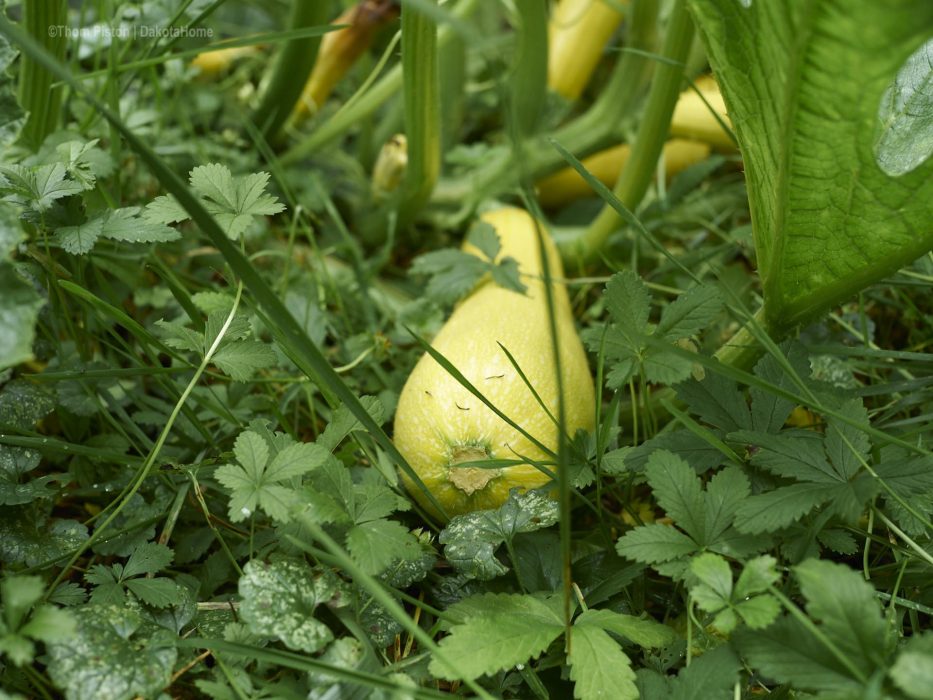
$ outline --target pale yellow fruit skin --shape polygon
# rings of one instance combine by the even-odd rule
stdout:
[[[431,344],[501,411],[548,448],[556,452],[558,429],[531,393],[498,344],[506,346],[551,413],[556,416],[558,389],[541,268],[534,219],[520,208],[503,208],[481,216],[497,230],[502,246],[500,257],[515,257],[528,289],[525,296],[486,281],[458,306]],[[547,454],[485,406],[427,354],[417,364],[401,393],[395,419],[394,443],[449,516],[501,506],[514,486],[524,489],[540,487],[550,480],[530,463],[507,468],[484,487],[469,494],[449,481],[451,459],[457,446],[484,445],[492,459],[524,459],[548,461]],[[571,436],[579,429],[592,430],[595,418],[594,386],[583,347],[575,327],[568,295],[562,284],[554,284],[553,289],[565,395],[566,428]],[[561,279],[564,274],[557,249],[545,232],[551,277]],[[403,474],[402,479],[410,492],[432,515],[439,516],[417,485]]]

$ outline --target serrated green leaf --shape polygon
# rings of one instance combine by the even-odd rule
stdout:
[[[143,210],[142,217],[146,222],[157,224],[168,224],[181,222],[187,220],[189,216],[186,210],[170,195],[161,195],[152,200]]]
[[[494,227],[487,222],[479,220],[471,225],[467,237],[467,241],[478,249],[490,261],[494,261],[498,255],[501,247],[499,237]]]
[[[745,399],[734,382],[715,372],[708,372],[701,381],[690,380],[677,387],[677,396],[688,405],[692,414],[699,416],[706,422],[728,433],[739,430],[751,428],[751,415]]]
[[[135,596],[148,605],[158,608],[164,608],[180,602],[181,596],[178,585],[169,578],[140,578],[126,581],[125,585]]]
[[[860,399],[851,399],[844,402],[836,411],[855,422],[856,426],[831,417],[827,418],[825,445],[826,454],[840,476],[849,480],[861,469],[871,447],[868,435],[857,426],[869,427],[868,413]]]
[[[836,658],[796,620],[784,616],[764,629],[752,630],[739,629],[733,636],[739,650],[758,671],[781,682],[794,684],[796,688],[832,691],[836,693],[854,692],[861,686]]]
[[[820,621],[823,632],[860,668],[867,670],[874,668],[893,645],[892,629],[884,620],[874,588],[860,575],[844,565],[825,561],[810,559],[796,566],[795,572],[800,584],[801,591],[807,600],[807,611],[810,616]]]
[[[646,286],[639,276],[630,270],[624,270],[611,277],[605,288],[605,303],[613,320],[617,325],[621,333],[627,334],[631,332],[642,333],[646,331],[650,307],[650,297]]]
[[[698,285],[681,294],[663,309],[659,323],[655,331],[656,336],[672,341],[697,335],[703,329],[709,326],[723,308],[723,299],[718,289],[711,285]]]
[[[118,241],[134,243],[144,243],[167,242],[179,239],[181,235],[178,231],[167,226],[140,218],[140,207],[127,207],[107,211],[102,218],[101,236],[107,238]]]
[[[700,481],[695,472],[685,461],[669,452],[662,450],[656,450],[649,459],[645,472],[655,497],[667,514],[697,542],[705,542],[705,511],[704,498]]]
[[[676,678],[671,680],[665,694],[653,696],[646,695],[642,700],[711,700],[720,698],[724,700],[733,696],[734,686],[741,667],[740,661],[727,645],[722,645],[695,658],[688,667],[681,669]]]
[[[469,617],[464,623],[453,626],[449,635],[439,643],[446,657],[456,664],[452,669],[436,658],[431,659],[430,670],[436,676],[449,679],[470,679],[512,668],[518,664],[525,663],[545,650],[563,632],[563,624],[561,619],[549,605],[531,596],[512,595],[500,597],[495,615]]]
[[[135,549],[124,566],[123,571],[123,579],[147,574],[154,574],[169,566],[174,556],[172,550],[163,544],[153,543],[146,543]]]
[[[211,358],[211,362],[228,375],[235,381],[244,382],[249,380],[260,370],[272,366],[278,361],[273,349],[270,345],[256,340],[236,340],[231,342],[224,343]]]
[[[736,510],[735,527],[741,532],[752,534],[775,531],[791,524],[816,507],[831,499],[837,490],[833,485],[815,483],[799,483],[778,488],[764,493],[751,496]]]
[[[676,635],[672,629],[649,618],[644,618],[618,613],[604,609],[589,609],[580,614],[574,622],[574,628],[589,626],[595,626],[623,637],[639,646],[647,648],[659,648],[671,643],[676,639]]]
[[[62,227],[57,229],[51,242],[59,246],[69,253],[75,255],[82,255],[88,253],[94,246],[101,234],[103,227],[103,218],[94,218],[79,225]]]
[[[651,564],[666,562],[686,556],[698,551],[698,545],[690,538],[673,527],[656,523],[635,528],[618,540],[616,547],[619,554],[630,559],[644,563]]]
[[[704,524],[705,542],[710,545],[722,539],[731,525],[738,509],[748,498],[750,491],[750,485],[747,477],[738,467],[730,466],[717,473],[708,482],[704,496]]]
[[[567,660],[570,665],[570,677],[574,684],[574,697],[583,700],[617,699],[622,700],[637,700],[639,693],[635,683],[635,674],[631,668],[631,660],[608,634],[597,626],[575,626],[572,633],[572,641]]]
[[[244,565],[244,572],[239,581],[239,593],[241,597],[240,615],[253,633],[278,638],[291,649],[313,653],[323,648],[333,637],[329,628],[313,616],[316,607],[330,600],[336,592],[336,586],[330,575],[312,570],[302,562],[284,560],[268,563],[254,560]]]
[[[19,630],[19,634],[32,639],[42,641],[46,643],[63,642],[71,638],[76,633],[76,622],[72,614],[65,610],[59,609],[49,605],[41,605],[36,608],[26,623]]]
[[[417,541],[407,528],[395,521],[384,519],[379,519],[356,525],[349,530],[346,542],[348,551],[361,568],[371,575],[381,574],[392,563],[397,560],[410,560],[420,556],[421,551]]]
[[[81,183],[67,178],[68,173],[64,164],[59,163],[34,166],[17,164],[6,166],[0,166],[0,192],[7,191],[6,200],[23,207],[39,212],[47,211],[56,200],[82,192],[86,187]]]
[[[324,448],[312,443],[295,443],[286,447],[277,454],[265,469],[264,478],[272,482],[278,482],[297,477],[319,468],[327,461],[330,455]]]
[[[358,429],[362,426],[345,405],[340,405],[336,409],[332,418],[321,435],[320,434],[315,442],[331,452],[352,432]],[[385,410],[380,400],[373,396],[361,396],[360,402],[375,421],[380,424],[385,421]]]

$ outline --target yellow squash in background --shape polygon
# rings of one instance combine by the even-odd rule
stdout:
[[[523,295],[500,286],[491,280],[483,281],[455,310],[431,344],[498,408],[543,445],[557,452],[558,427],[534,397],[498,344],[506,346],[552,415],[557,416],[558,388],[535,221],[527,212],[516,208],[504,208],[482,215],[482,220],[494,226],[501,240],[500,259],[511,255],[518,263],[527,292]],[[530,464],[488,469],[455,465],[487,459],[526,459],[543,462],[552,458],[496,415],[427,354],[414,368],[401,394],[395,418],[395,444],[450,516],[502,505],[512,488],[531,489],[545,485],[550,478]],[[570,436],[578,429],[592,430],[595,418],[594,386],[584,349],[576,330],[568,295],[563,285],[555,282],[553,290],[564,387],[566,427]],[[544,231],[551,277],[562,280],[563,272],[557,248]],[[437,516],[418,487],[404,476],[406,487],[422,505]]]

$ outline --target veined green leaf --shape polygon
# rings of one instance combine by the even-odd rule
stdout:
[[[786,2],[755,2],[746,7],[734,0],[690,0],[738,137],[745,162],[758,262],[764,286],[766,318],[776,329],[802,323],[933,248],[933,161],[895,178],[885,173],[875,160],[874,143],[882,97],[907,59],[933,33],[933,4],[925,0],[894,0],[884,3],[837,0],[790,0]]]

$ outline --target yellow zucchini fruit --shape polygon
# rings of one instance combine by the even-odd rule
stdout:
[[[329,32],[323,36],[315,63],[301,95],[290,116],[290,126],[297,126],[317,112],[329,96],[334,88],[362,55],[369,49],[379,30],[396,18],[399,12],[395,4],[386,0],[363,0],[346,10],[331,23],[335,25],[349,25],[341,29]]]
[[[704,101],[692,88],[687,88],[679,97],[673,114],[669,134],[673,136],[701,140],[722,151],[736,151],[736,145]],[[730,125],[723,97],[715,80],[710,76],[702,76],[694,81],[703,97],[715,111],[725,124]]]
[[[584,90],[603,53],[604,48],[621,23],[623,16],[617,8],[628,0],[560,0],[554,8],[549,23],[548,88],[570,101],[576,100]]]
[[[258,50],[258,46],[242,46],[206,51],[198,54],[191,60],[191,66],[197,68],[199,72],[198,77],[205,80],[215,79],[230,68],[234,62],[242,58],[256,54]]]
[[[491,403],[549,450],[557,452],[558,428],[548,413],[557,416],[558,386],[535,220],[521,208],[503,208],[484,214],[481,219],[494,227],[501,240],[499,259],[510,256],[517,261],[527,292],[523,295],[485,279],[456,308],[431,345],[467,378]],[[394,443],[449,516],[498,507],[507,500],[511,488],[530,489],[546,485],[550,477],[529,463],[490,469],[455,465],[489,459],[553,461],[552,457],[485,406],[428,354],[416,364],[401,393],[394,422]],[[571,436],[579,429],[592,430],[595,418],[594,387],[584,348],[577,333],[567,292],[562,282],[552,282],[556,326],[560,352],[566,428]],[[558,251],[546,232],[542,230],[552,279],[561,280],[564,274]],[[432,514],[439,517],[417,485],[403,475],[403,480],[410,493]],[[508,349],[547,409],[539,404],[499,344]],[[467,245],[466,252],[479,252]]]
[[[596,196],[592,189],[575,169],[567,167],[539,181],[536,186],[539,201],[545,208],[558,208],[578,199],[589,196]],[[706,159],[710,153],[710,146],[703,142],[680,139],[672,139],[665,143],[662,154],[665,176],[670,179],[688,167]],[[608,187],[613,187],[631,152],[631,147],[626,143],[597,153],[583,160],[582,164],[591,174]]]

